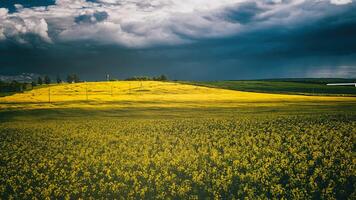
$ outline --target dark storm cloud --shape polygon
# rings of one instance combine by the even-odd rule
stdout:
[[[0,74],[13,74],[25,72],[32,72],[42,74],[55,74],[79,73],[82,77],[94,80],[105,78],[105,74],[110,73],[113,77],[120,78],[137,75],[158,75],[163,73],[174,79],[197,79],[201,80],[266,78],[281,77],[302,77],[323,76],[356,77],[356,24],[355,3],[335,6],[328,1],[318,2],[313,0],[297,4],[298,1],[248,1],[241,3],[232,4],[223,9],[213,9],[209,12],[203,11],[182,14],[178,12],[171,16],[160,10],[166,5],[163,0],[158,5],[145,0],[134,8],[139,10],[123,19],[125,11],[125,1],[114,2],[107,0],[85,2],[80,0],[70,8],[65,4],[66,0],[60,0],[58,6],[42,11],[55,17],[46,19],[48,26],[48,37],[54,41],[46,42],[46,26],[42,23],[42,29],[35,29],[30,25],[38,19],[31,18],[25,23],[27,14],[23,12],[17,16],[22,22],[16,22],[7,18],[8,22],[3,32],[6,39],[1,41],[0,33]],[[10,34],[9,28],[22,23],[25,30],[19,34]],[[65,10],[66,16],[61,20],[57,20],[56,13]],[[157,14],[152,19],[150,13],[154,13],[157,8]],[[177,6],[180,12],[187,8]],[[111,8],[120,9],[119,13]],[[199,0],[189,0],[193,3]],[[19,43],[19,39],[26,42]]]
[[[26,7],[29,8],[33,7],[44,6],[53,5],[55,2],[55,0],[1,0],[0,3],[0,8],[8,8],[10,12],[12,12],[16,11],[16,6],[14,5],[21,5],[26,8]]]
[[[311,23],[306,23],[299,27],[295,27],[286,32],[280,29],[283,27],[275,27],[276,29],[267,30],[263,32],[257,33],[257,38],[265,38],[260,34],[270,35],[265,42],[267,46],[270,43],[278,46],[271,52],[277,53],[282,56],[291,57],[307,56],[311,55],[316,56],[332,56],[353,54],[356,53],[356,40],[354,37],[356,33],[356,14],[353,9],[349,9],[342,13],[342,17],[339,15],[331,15],[319,20],[317,20]],[[265,56],[268,57],[273,55],[266,53]]]

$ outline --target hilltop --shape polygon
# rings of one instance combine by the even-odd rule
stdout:
[[[36,88],[32,90],[0,98],[0,109],[3,111],[18,110],[75,109],[90,109],[94,112],[98,110],[118,110],[133,109],[143,111],[151,109],[158,111],[173,113],[184,110],[198,110],[224,112],[236,112],[237,109],[241,112],[255,112],[274,111],[279,110],[304,112],[322,110],[326,108],[340,112],[347,106],[355,106],[356,97],[336,97],[274,94],[247,92],[230,90],[178,83],[154,81],[114,81],[112,82],[93,82],[69,84],[56,84],[45,87]]]

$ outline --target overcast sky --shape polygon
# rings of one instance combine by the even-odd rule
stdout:
[[[0,74],[7,75],[23,73],[34,73],[55,75],[59,74],[63,76],[69,73],[78,73],[82,78],[94,80],[104,79],[107,73],[116,78],[124,78],[135,75],[153,75],[166,74],[172,79],[220,80],[295,77],[337,77],[352,78],[356,77],[356,3],[352,0],[54,0],[12,0],[10,1],[0,1]]]

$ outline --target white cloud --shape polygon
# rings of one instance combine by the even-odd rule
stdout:
[[[26,32],[33,33],[39,35],[43,40],[47,42],[51,42],[51,40],[48,35],[48,26],[45,20],[43,18],[41,19],[24,19],[24,23],[26,28]]]
[[[202,0],[171,1],[167,0],[142,1],[136,0],[119,1],[113,0],[101,0],[100,4],[88,2],[82,2],[82,8],[80,14],[82,15],[98,11],[108,13],[108,19],[104,22],[92,24],[74,24],[69,20],[66,27],[59,35],[58,39],[64,41],[93,39],[100,42],[111,43],[116,43],[130,47],[140,47],[151,46],[155,44],[178,44],[190,42],[196,37],[220,37],[231,34],[238,30],[239,25],[234,23],[229,22],[224,19],[219,19],[211,15],[220,11],[222,7],[241,1],[239,0],[213,0],[206,3]],[[49,9],[59,9],[58,5]]]
[[[0,39],[3,40],[7,38],[13,38],[20,43],[28,43],[22,36],[30,33],[38,36],[43,39],[43,41],[50,43],[52,41],[48,35],[48,27],[47,23],[45,19],[38,16],[29,16],[21,15],[21,12],[14,14],[9,14],[7,9],[0,8],[0,18],[1,22],[0,27]],[[17,8],[22,10],[23,8],[17,4]]]
[[[0,19],[2,19],[6,17],[8,13],[8,9],[4,8],[0,8]]]
[[[4,34],[4,29],[2,28],[0,28],[0,40],[5,40],[6,38]]]
[[[2,22],[5,18],[8,12],[8,10],[4,8],[0,8],[0,19]],[[0,40],[5,40],[6,38],[6,36],[4,34],[4,28],[0,26]]]
[[[323,9],[303,11],[301,5],[311,1],[301,0],[208,0],[108,0],[98,0],[94,3],[83,0],[56,0],[55,5],[44,7],[24,8],[17,4],[18,11],[14,13],[8,13],[7,9],[0,8],[0,39],[15,37],[20,42],[26,42],[22,36],[29,33],[38,35],[44,42],[66,42],[81,40],[92,40],[105,43],[114,43],[130,47],[143,47],[161,44],[181,44],[204,38],[224,37],[263,26],[267,26],[275,24],[292,24],[310,17],[316,17],[324,15]],[[227,11],[248,3],[255,6],[262,11],[252,18],[258,21],[249,25],[230,20],[226,15]],[[344,4],[352,2],[351,0],[330,0],[332,4]],[[96,13],[104,13],[108,15],[103,19],[99,20],[93,15]],[[77,22],[79,16],[84,16],[85,23]],[[328,4],[329,0],[321,0]]]
[[[23,6],[20,4],[14,4],[14,7],[18,10],[23,9]]]
[[[342,5],[352,3],[352,0],[330,0],[330,3],[337,5]]]

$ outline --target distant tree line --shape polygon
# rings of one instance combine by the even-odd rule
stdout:
[[[15,81],[7,82],[1,82],[0,80],[0,93],[8,93],[17,92],[21,92],[29,90],[31,90],[33,87],[31,83],[23,83],[13,80]]]
[[[37,78],[37,82],[33,81],[32,84],[33,86],[47,84],[47,85],[52,83],[52,81],[50,77],[46,75],[47,76]],[[69,74],[66,79],[67,82],[70,83],[76,83],[80,82],[79,76],[76,74]],[[60,76],[58,75],[57,74],[55,83],[59,84],[64,82]]]
[[[130,81],[153,81],[151,80],[156,81],[167,81],[168,79],[169,78],[165,75],[162,75],[154,77],[144,76],[136,76],[125,79],[125,80]]]
[[[43,76],[41,76],[36,79],[38,80],[34,80],[30,83],[25,83],[16,81],[8,82],[1,82],[0,80],[0,91],[1,93],[22,92],[28,90],[30,90],[37,86],[44,85],[48,85],[52,83],[51,77],[47,75]],[[167,76],[162,74],[163,75],[151,77],[147,76],[136,76],[125,79],[125,80],[130,81],[167,81],[168,77]],[[68,74],[65,81],[68,83],[76,83],[81,82],[79,76],[76,74]],[[62,78],[58,75],[57,74],[55,81],[55,83],[59,84],[64,82]]]
[[[51,84],[51,78],[47,75],[45,76],[43,77],[45,78],[39,77],[38,76],[37,82],[33,81],[32,80],[32,85],[35,86],[45,84]]]
[[[44,85],[48,85],[52,83],[50,76],[46,75],[45,76],[41,76],[34,80],[30,83],[19,82],[15,80],[10,82],[1,82],[0,80],[0,93],[6,93],[21,92],[30,90],[37,86]],[[74,74],[69,74],[67,77],[66,81],[69,83],[76,83],[80,82],[80,79],[78,75]],[[64,82],[58,74],[55,81],[58,85],[59,84]]]

